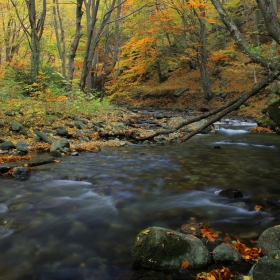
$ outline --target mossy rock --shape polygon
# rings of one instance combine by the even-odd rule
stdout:
[[[276,125],[276,126],[280,127],[280,100],[277,101],[269,105],[267,109],[267,113],[269,117]]]
[[[193,236],[163,228],[157,227],[149,227],[139,233],[136,237],[135,245],[132,250],[132,255],[135,261],[139,262],[142,266],[157,269],[168,270],[179,269],[188,263],[188,269],[194,269],[206,266],[210,261],[210,255],[207,249],[201,240]]]
[[[265,279],[274,280],[279,280],[280,278],[280,250],[276,250],[271,252],[270,251],[269,255],[265,256],[258,261],[253,268],[253,279],[256,280],[261,280]]]
[[[269,127],[271,129],[275,131],[279,131],[280,127],[280,100],[278,100],[269,105],[268,107],[261,111],[263,112],[261,113],[265,114],[258,119],[258,124],[261,126]]]

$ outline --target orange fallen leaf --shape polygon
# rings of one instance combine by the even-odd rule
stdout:
[[[256,212],[260,211],[263,207],[264,206],[256,205],[255,204],[254,209]]]
[[[189,261],[184,261],[183,263],[182,261],[181,268],[186,269],[189,265]]]

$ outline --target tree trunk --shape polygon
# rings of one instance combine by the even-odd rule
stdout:
[[[270,1],[264,0],[256,0],[257,3],[259,7],[264,18],[266,29],[269,35],[279,44],[280,44],[280,21],[277,15],[277,2],[273,0],[268,0]]]
[[[75,66],[75,60],[76,54],[80,39],[82,35],[81,30],[82,30],[81,21],[83,14],[82,8],[83,2],[83,0],[77,0],[76,9],[76,29],[74,39],[72,43],[71,43],[69,55],[68,64],[68,75],[67,80],[68,82],[67,91],[71,91],[72,89],[72,81],[74,76]]]
[[[86,6],[87,9],[91,8],[91,16],[88,20],[88,24],[89,28],[87,36],[87,41],[86,48],[84,56],[84,61],[82,73],[80,80],[79,86],[82,91],[85,91],[87,85],[86,81],[90,73],[94,56],[94,52],[95,52],[102,35],[103,35],[103,31],[105,27],[108,23],[110,19],[112,13],[115,8],[115,4],[117,0],[112,0],[111,4],[101,21],[98,30],[96,30],[97,17],[97,13],[99,8],[100,0],[97,0],[92,3],[88,3]],[[86,90],[87,92],[91,91],[91,88]]]
[[[275,61],[268,58],[260,55],[255,52],[251,51],[251,49],[245,40],[244,37],[239,30],[233,21],[227,13],[221,4],[219,0],[211,0],[216,9],[219,14],[221,19],[230,32],[233,37],[234,38],[236,43],[241,50],[250,57],[252,61],[268,69],[276,70],[279,66]]]
[[[53,0],[53,10],[54,26],[56,38],[58,52],[61,60],[61,70],[63,77],[66,77],[66,46],[64,32],[63,24],[60,13],[59,4],[58,0]]]
[[[46,14],[46,0],[43,0],[42,10],[41,14],[39,18],[36,16],[36,7],[35,0],[25,0],[28,9],[28,13],[31,31],[29,32],[30,36],[31,58],[31,81],[34,82],[37,80],[38,75],[39,71],[40,59],[40,41],[43,33],[44,25]]]
[[[206,45],[206,27],[205,14],[205,10],[202,6],[199,9],[199,15],[198,17],[200,25],[200,45],[199,49],[200,55],[199,53],[200,58],[198,59],[199,63],[200,74],[201,84],[203,88],[206,100],[210,100],[213,98],[213,94],[211,88],[211,84],[207,65],[207,61],[208,57]]]

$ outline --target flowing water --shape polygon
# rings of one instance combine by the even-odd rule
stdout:
[[[234,233],[246,240],[257,237],[263,230],[280,222],[280,216],[277,206],[268,208],[264,211],[254,211],[254,205],[263,205],[266,198],[280,196],[280,139],[278,135],[248,133],[249,129],[256,124],[248,122],[231,121],[226,124],[222,123],[216,125],[218,129],[216,134],[197,135],[185,144],[164,146],[140,146],[134,145],[117,148],[109,148],[97,153],[89,153],[74,157],[65,157],[60,164],[49,164],[34,168],[29,180],[22,182],[6,178],[0,178],[0,253],[0,279],[31,279],[50,280],[63,279],[88,280],[135,279],[131,252],[137,233],[149,226],[160,226],[180,231],[180,225],[193,221],[208,223],[211,228],[224,233]],[[227,188],[239,188],[246,195],[242,198],[232,200],[218,195],[218,191]],[[234,207],[229,203],[242,201],[246,203],[246,208]]]

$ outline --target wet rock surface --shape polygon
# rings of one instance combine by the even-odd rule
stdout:
[[[280,250],[273,250],[256,263],[252,269],[252,272],[253,280],[262,280],[266,279],[273,280],[279,280],[280,278]]]
[[[220,244],[222,245],[218,245],[213,251],[213,258],[215,263],[224,263],[222,264],[229,263],[240,263],[242,260],[241,254],[235,250],[232,246],[225,244]]]
[[[272,251],[279,250],[280,250],[280,226],[277,226],[269,228],[262,233],[259,238],[257,244],[260,249],[264,250],[265,253],[268,254]]]
[[[192,236],[183,234],[172,230],[158,227],[150,227],[139,233],[136,238],[135,244],[132,250],[132,255],[135,260],[145,267],[160,269],[177,269],[181,268],[183,262],[188,261],[188,269],[200,268],[205,266],[210,263],[210,255],[207,249],[201,240]]]

